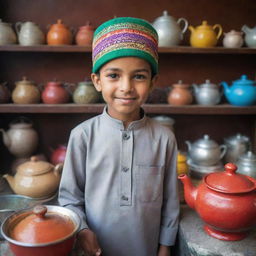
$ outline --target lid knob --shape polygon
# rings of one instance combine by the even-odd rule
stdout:
[[[38,205],[33,208],[33,212],[36,216],[40,218],[44,218],[44,217],[47,212],[47,207],[42,205]]]
[[[225,172],[226,170],[227,174],[231,175],[235,174],[236,170],[237,170],[237,166],[235,164],[231,163],[226,163],[224,167],[225,167]]]

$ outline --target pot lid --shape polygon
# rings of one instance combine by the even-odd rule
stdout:
[[[218,85],[211,83],[209,79],[208,79],[204,82],[206,83],[201,84],[200,86],[204,88],[218,88]]]
[[[211,173],[207,175],[204,177],[204,181],[208,188],[209,188],[218,192],[234,194],[235,193],[244,193],[252,191],[256,189],[256,181],[254,181],[254,179],[249,177],[242,174],[238,174],[236,173],[237,167],[235,164],[229,163],[225,165],[225,171],[223,172],[217,172]]]
[[[237,85],[254,85],[255,83],[255,81],[247,79],[247,76],[246,75],[242,75],[240,79],[234,81],[233,83]]]
[[[210,139],[209,135],[205,134],[202,139],[200,139],[195,142],[194,141],[194,146],[200,147],[203,148],[214,148],[218,147],[218,145],[215,141]]]
[[[56,212],[48,211],[47,207],[42,205],[38,205],[34,207],[32,212],[25,213],[22,215],[17,217],[17,223],[15,219],[14,227],[11,229],[10,236],[14,240],[26,243],[37,244],[53,242],[64,238],[70,235],[75,229],[75,225],[69,217]]]
[[[26,76],[23,76],[21,81],[18,81],[14,84],[18,85],[17,84],[29,85],[33,84],[34,86],[34,82],[29,80],[28,81]]]
[[[225,142],[233,145],[238,144],[245,143],[249,143],[249,138],[246,136],[239,133],[237,133],[237,134],[224,139]]]
[[[239,157],[239,161],[245,163],[256,163],[256,157],[255,153],[254,155],[252,151],[248,151],[248,152],[244,154]]]
[[[30,176],[34,176],[43,174],[48,172],[54,168],[54,166],[48,162],[40,160],[35,156],[30,157],[30,161],[28,161],[22,164],[17,167],[17,172],[21,175]]]
[[[163,15],[155,19],[154,24],[160,22],[169,22],[174,20],[175,19],[171,16],[169,14],[167,10],[164,10],[163,13]]]

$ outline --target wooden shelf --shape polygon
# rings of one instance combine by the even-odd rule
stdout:
[[[256,106],[245,107],[241,107],[233,106],[228,104],[224,104],[212,106],[193,105],[179,106],[173,106],[166,104],[145,104],[143,107],[147,113],[152,114],[173,114],[196,115],[256,115]],[[85,104],[83,105],[71,103],[67,104],[23,104],[0,104],[0,113],[47,113],[51,114],[58,113],[88,113],[97,114],[102,112],[104,104]]]
[[[188,46],[179,46],[175,47],[159,47],[159,54],[165,53],[180,54],[256,54],[256,48],[249,48],[245,47],[241,48],[226,48],[222,47],[200,48],[196,48]],[[51,46],[47,45],[31,46],[9,45],[5,46],[0,46],[0,52],[54,52],[52,53],[59,52],[65,52],[69,53],[73,52],[82,53],[86,52],[91,53],[91,47],[89,46],[66,45],[60,46]]]

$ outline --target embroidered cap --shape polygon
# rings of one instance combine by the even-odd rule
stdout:
[[[92,72],[97,73],[103,65],[112,60],[117,58],[124,57],[138,57],[143,59],[147,61],[151,66],[152,71],[153,75],[157,74],[158,70],[158,36],[156,31],[149,22],[145,21],[146,20],[130,17],[118,17],[120,18],[115,18],[108,21],[99,26],[94,33],[93,44],[92,48],[93,48],[92,56],[93,66]]]

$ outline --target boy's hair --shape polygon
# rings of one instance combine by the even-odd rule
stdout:
[[[108,62],[114,59],[122,57],[137,57],[141,58],[145,60],[150,64],[152,71],[152,76],[158,73],[158,36],[156,31],[149,22],[142,19],[135,18],[129,17],[121,17],[112,19],[104,23],[97,28],[94,34],[93,43],[92,56],[93,66],[92,73],[98,73],[101,67]]]

